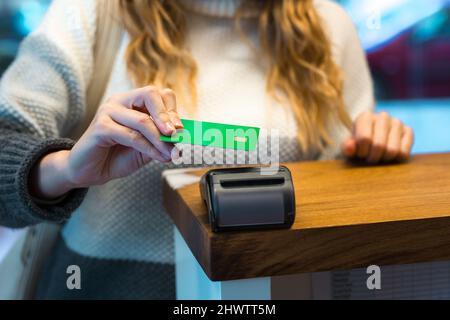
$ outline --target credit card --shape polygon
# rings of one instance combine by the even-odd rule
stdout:
[[[260,132],[260,128],[248,126],[235,125],[219,123],[207,122],[193,120],[181,119],[184,128],[179,130],[172,136],[161,136],[160,140],[165,142],[176,143],[180,143],[229,149],[251,151],[256,150]]]

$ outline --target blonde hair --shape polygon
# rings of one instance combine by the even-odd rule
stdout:
[[[266,56],[269,66],[267,80],[267,92],[280,101],[287,101],[293,110],[298,124],[298,139],[302,150],[306,153],[318,151],[333,143],[329,130],[329,121],[338,121],[350,128],[351,122],[345,108],[342,92],[343,84],[340,70],[333,60],[331,46],[318,15],[311,0],[246,0],[237,12],[236,19],[239,28],[240,17],[247,7],[259,6],[258,17],[259,40],[262,53]],[[155,1],[143,0],[120,0],[121,17],[131,39],[126,52],[127,70],[137,87],[152,84],[170,87],[180,96],[189,96],[194,105],[196,101],[196,86],[197,66],[189,51],[184,47],[186,26],[185,11],[176,0]]]

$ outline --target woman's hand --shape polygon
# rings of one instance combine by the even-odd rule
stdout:
[[[382,112],[377,114],[370,112],[365,112],[358,117],[354,124],[352,136],[342,144],[342,151],[345,156],[349,158],[357,158],[365,160],[369,163],[373,164],[381,162],[400,161],[404,161],[409,158],[414,139],[413,130],[397,119],[390,117],[388,113]]]
[[[170,135],[178,128],[182,128],[182,123],[177,113],[176,98],[172,90],[149,86],[129,92],[113,96],[104,104],[100,106],[90,126],[70,151],[62,151],[50,154],[43,158],[35,170],[33,181],[35,196],[42,198],[55,198],[64,194],[72,189],[104,184],[111,180],[129,175],[151,161],[170,162],[172,157],[172,150],[176,158],[178,150],[174,150],[174,145],[160,141],[160,134]]]

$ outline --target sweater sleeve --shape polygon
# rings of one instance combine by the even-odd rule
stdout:
[[[83,189],[72,191],[60,201],[51,205],[35,202],[29,194],[28,179],[30,171],[39,159],[50,152],[72,148],[74,141],[65,138],[80,121],[85,111],[86,90],[90,80],[93,61],[93,46],[96,22],[95,1],[86,0],[76,1],[54,0],[41,26],[22,43],[17,58],[3,76],[0,83],[0,225],[12,227],[21,227],[46,221],[63,222],[80,205],[87,190]]]
[[[354,121],[363,111],[373,111],[375,104],[373,85],[370,72],[365,53],[363,49],[356,29],[347,13],[337,4],[328,0],[316,0],[316,6],[328,33],[332,46],[335,61],[342,70],[344,82],[343,85],[343,96],[345,105],[350,118]],[[327,160],[341,157],[341,144],[350,136],[350,132],[344,125],[332,123],[330,125],[331,136],[334,143],[326,148],[320,156],[320,160]]]

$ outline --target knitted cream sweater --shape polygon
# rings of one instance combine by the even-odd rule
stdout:
[[[27,178],[30,168],[44,153],[71,147],[74,141],[63,139],[81,121],[85,110],[86,90],[92,76],[96,13],[95,0],[54,0],[44,22],[39,29],[24,41],[17,59],[2,78],[0,90],[0,224],[15,227],[20,227],[45,221],[66,221],[61,241],[48,265],[40,287],[40,297],[126,298],[162,298],[173,297],[173,226],[165,213],[161,203],[160,174],[166,166],[153,162],[131,176],[86,190],[74,190],[62,202],[49,206],[37,205],[27,192]],[[181,116],[202,120],[252,125],[268,129],[274,128],[280,131],[280,160],[328,159],[339,156],[339,145],[349,133],[340,125],[333,123],[332,134],[335,144],[321,154],[301,155],[296,138],[297,126],[289,106],[280,105],[265,94],[266,70],[258,63],[258,59],[234,29],[232,16],[241,0],[184,0],[188,10],[188,33],[187,44],[199,66],[198,88],[199,102],[197,112],[189,113],[180,106]],[[342,69],[345,76],[344,98],[350,115],[353,119],[360,113],[373,107],[373,91],[366,60],[355,30],[349,18],[339,6],[327,0],[317,0],[315,4],[331,40],[335,61]],[[134,88],[127,75],[124,58],[128,38],[125,34],[105,96]],[[71,263],[82,267],[84,279],[83,291],[68,291],[65,287],[65,270]]]

